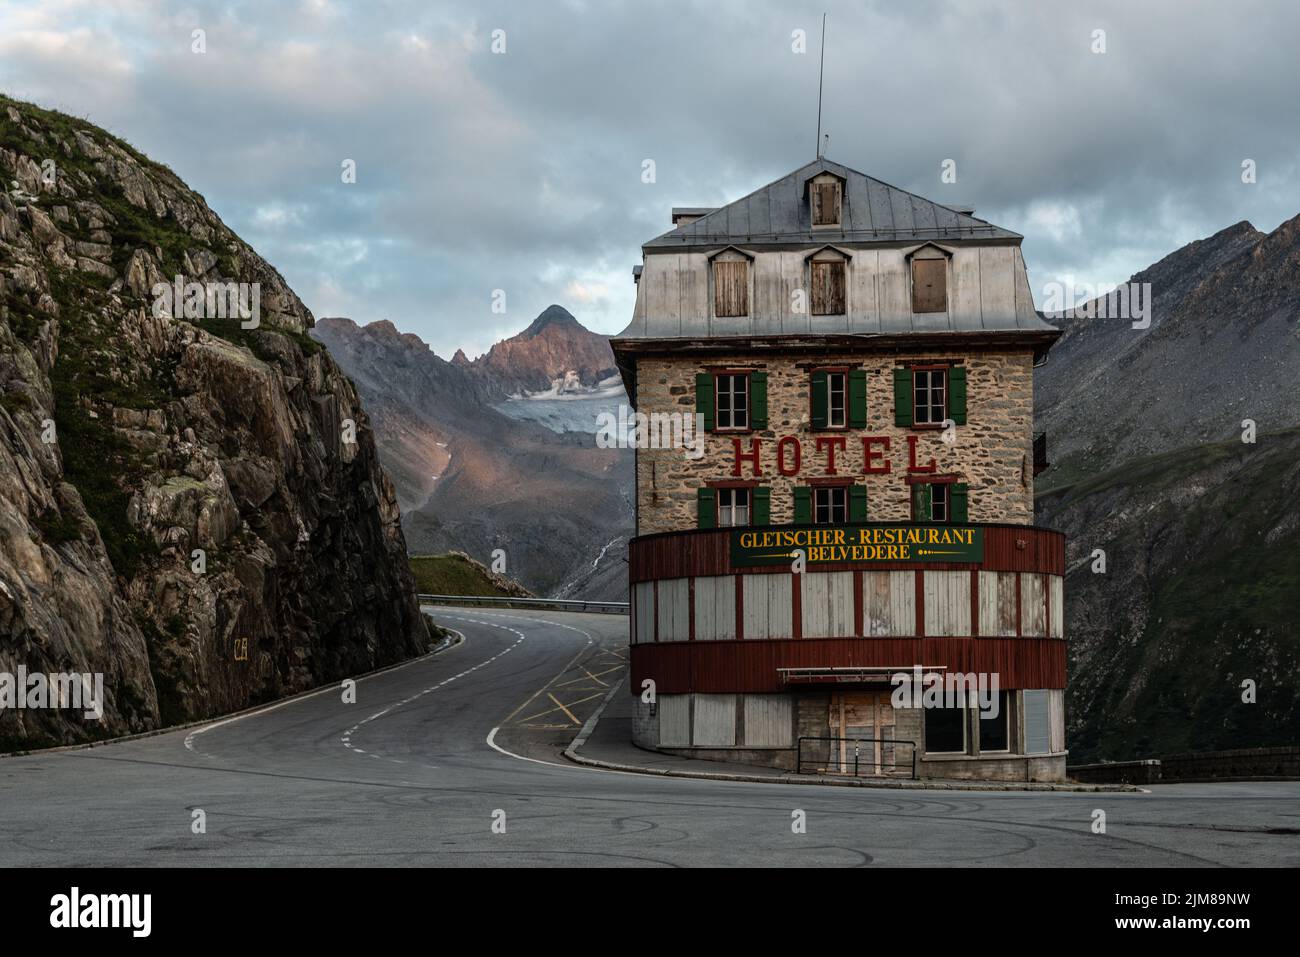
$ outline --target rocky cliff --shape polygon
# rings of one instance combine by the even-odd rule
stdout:
[[[1180,751],[1296,743],[1300,719],[1300,643],[1293,624],[1300,615],[1300,522],[1295,506],[1300,490],[1300,223],[1297,217],[1266,235],[1243,222],[1179,249],[1131,279],[1150,283],[1155,303],[1149,330],[1134,329],[1126,319],[1058,319],[1066,332],[1037,376],[1038,428],[1047,430],[1053,466],[1038,479],[1037,520],[1068,535],[1066,609],[1069,656],[1067,735],[1073,761],[1125,758]],[[1244,680],[1256,683],[1256,702],[1242,702]],[[1106,571],[1093,571],[1095,549],[1105,551]],[[1256,423],[1253,437],[1242,425],[1246,418]]]
[[[0,748],[61,743],[134,731],[216,714],[414,655],[424,642],[393,488],[379,466],[369,422],[351,383],[308,333],[314,319],[283,279],[168,169],[85,122],[0,97],[0,449],[0,672],[102,672],[107,700],[102,720],[90,721],[63,709],[0,711]],[[244,314],[224,307],[227,283],[242,284]],[[193,285],[174,301],[162,291],[177,279]]]

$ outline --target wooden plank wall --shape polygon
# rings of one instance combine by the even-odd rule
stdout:
[[[793,698],[785,694],[746,695],[743,702],[744,714],[743,744],[750,747],[788,747],[793,745]]]
[[[926,571],[921,573],[924,579],[924,627],[926,636],[969,636],[971,632],[971,579],[968,571]]]
[[[869,571],[862,573],[864,582],[864,613],[863,634],[867,636],[888,636],[911,635],[916,634],[916,618],[914,572],[906,571]]]
[[[736,638],[735,576],[707,576],[695,579],[695,640],[732,640]]]
[[[743,589],[744,631],[746,638],[788,638],[793,636],[792,585],[794,575],[747,576]]]
[[[643,582],[632,585],[633,617],[633,643],[651,642],[655,641],[655,613],[654,582]]]
[[[658,640],[662,642],[675,641],[687,641],[690,637],[689,592],[689,579],[680,578],[658,582]]]
[[[855,634],[854,615],[853,572],[806,573],[797,576],[802,586],[802,636],[806,638],[839,637]]]
[[[1017,634],[1016,572],[988,572],[980,571],[979,576],[979,602],[980,606],[979,631],[980,636],[1013,636]]]
[[[659,745],[665,747],[685,747],[690,745],[690,696],[686,694],[662,694],[657,697],[657,703],[659,722]]]
[[[697,746],[727,747],[736,745],[736,696],[732,694],[695,694],[694,699],[694,714],[692,736],[692,745]]]

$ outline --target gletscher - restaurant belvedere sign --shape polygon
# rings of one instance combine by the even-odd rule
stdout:
[[[732,567],[789,564],[802,551],[808,565],[853,562],[931,562],[980,563],[984,556],[983,529],[969,526],[876,524],[872,525],[836,525],[790,528],[738,528],[731,531],[730,552]]]

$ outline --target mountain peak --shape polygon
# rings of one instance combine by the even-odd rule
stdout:
[[[579,321],[563,307],[557,304],[552,304],[540,313],[523,333],[517,338],[532,338],[538,335],[547,328],[552,326],[586,331]]]

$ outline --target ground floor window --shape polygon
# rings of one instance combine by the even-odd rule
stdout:
[[[979,749],[981,753],[1011,751],[1010,726],[1011,692],[1001,691],[998,696],[998,711],[996,717],[989,717],[980,711],[979,724]]]
[[[955,707],[953,708],[924,708],[925,738],[925,749],[927,754],[946,753],[964,753],[966,749],[966,708]]]

